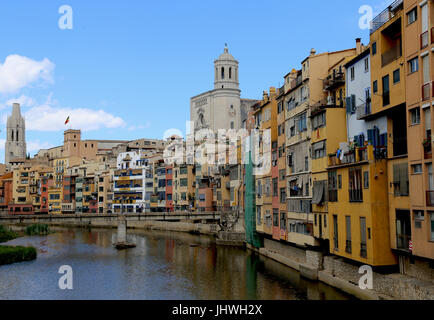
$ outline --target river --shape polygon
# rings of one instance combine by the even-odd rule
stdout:
[[[22,237],[6,243],[10,245],[31,245],[37,248],[38,258],[33,261],[0,266],[0,299],[77,299],[81,300],[92,299],[163,299],[188,300],[192,299],[221,300],[243,299],[260,300],[330,300],[351,299],[353,298],[323,283],[311,282],[300,277],[299,273],[279,263],[246,250],[235,248],[217,246],[212,237],[170,232],[128,230],[128,240],[137,244],[136,248],[122,251],[115,250],[112,245],[116,238],[116,230],[100,229],[53,228],[55,232],[48,236]],[[73,290],[60,290],[58,282],[62,275],[57,272],[62,265],[72,266],[73,276]]]

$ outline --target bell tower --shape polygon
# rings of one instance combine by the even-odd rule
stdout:
[[[227,88],[234,89],[239,89],[238,74],[238,62],[228,51],[227,43],[225,44],[224,53],[219,56],[219,58],[214,61],[215,73],[215,79],[214,81],[215,89],[223,89]]]
[[[8,168],[10,168],[10,161],[19,158],[25,158],[26,156],[25,128],[25,121],[21,114],[20,110],[20,106],[18,103],[14,103],[12,109],[12,114],[8,117],[7,122],[7,137],[5,147],[5,163]]]

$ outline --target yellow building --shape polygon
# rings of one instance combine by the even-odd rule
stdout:
[[[389,6],[386,10],[373,20],[373,28],[370,35],[371,47],[371,57],[372,105],[372,117],[387,116],[387,160],[389,212],[390,242],[392,249],[402,257],[410,252],[411,228],[408,165],[407,136],[406,89],[406,61],[403,52],[405,36],[403,37],[404,29],[407,23],[402,1],[397,1],[394,6]]]
[[[310,120],[311,138],[312,165],[312,209],[314,220],[313,235],[318,239],[328,240],[328,228],[330,220],[326,192],[328,177],[327,166],[328,168],[328,159],[327,155],[335,152],[340,141],[347,141],[345,98],[345,76],[343,70],[343,66],[349,58],[355,56],[357,51],[361,49],[357,42],[357,48],[340,51],[317,54],[312,50],[311,55],[302,62],[302,67],[303,79],[308,79],[309,85]]]
[[[273,178],[278,179],[277,158],[277,112],[276,89],[271,86],[269,94],[264,90],[262,101],[256,105],[254,114],[256,126],[259,130],[262,137],[259,142],[259,156],[263,158],[262,166],[260,167],[261,173],[255,176],[256,182],[256,190],[257,232],[273,236],[273,226],[279,229],[279,223],[278,200],[275,208],[273,208],[273,193],[278,199],[278,191],[272,189]],[[277,182],[274,189],[277,189]]]

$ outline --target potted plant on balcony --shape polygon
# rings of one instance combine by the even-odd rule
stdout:
[[[429,139],[425,139],[422,143],[423,147],[426,149],[428,149],[431,145],[431,140]]]

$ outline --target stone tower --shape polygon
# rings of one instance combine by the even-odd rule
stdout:
[[[224,47],[224,53],[219,56],[219,58],[214,61],[215,69],[215,75],[214,88],[217,89],[231,88],[232,89],[239,89],[238,76],[238,61],[234,59],[234,58],[229,52],[227,46]]]
[[[17,158],[25,158],[26,156],[25,128],[25,121],[21,114],[20,110],[20,106],[18,103],[14,103],[12,109],[12,114],[8,117],[7,122],[7,135],[5,147],[5,163],[8,168],[10,168],[10,161]]]

